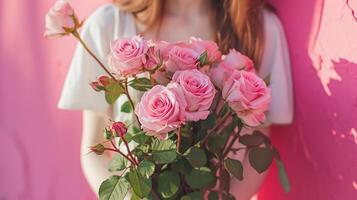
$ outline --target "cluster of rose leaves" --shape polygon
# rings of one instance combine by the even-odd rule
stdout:
[[[270,101],[271,93],[265,82],[256,75],[252,61],[246,56],[233,49],[226,55],[222,55],[215,42],[192,37],[188,43],[182,42],[169,43],[162,41],[158,42],[148,41],[139,36],[119,39],[110,43],[109,68],[100,62],[82,40],[77,30],[81,25],[72,8],[66,1],[59,0],[46,15],[46,37],[55,37],[72,34],[81,42],[84,47],[107,73],[90,84],[94,90],[104,92],[108,103],[114,103],[119,96],[126,95],[128,100],[121,107],[121,112],[134,114],[138,120],[140,129],[132,121],[130,127],[122,122],[114,122],[104,132],[104,136],[112,145],[112,149],[100,143],[90,149],[100,155],[107,151],[117,152],[109,167],[110,171],[123,173],[119,175],[115,175],[104,181],[99,190],[100,199],[123,199],[131,188],[133,198],[143,198],[166,199],[182,197],[181,199],[194,199],[198,196],[202,196],[202,191],[210,191],[209,198],[235,198],[229,194],[229,186],[223,187],[224,173],[229,174],[242,181],[243,169],[241,162],[227,157],[236,139],[248,148],[250,163],[260,174],[268,168],[274,157],[281,169],[284,169],[277,151],[271,144],[269,139],[257,131],[250,135],[239,135],[243,127],[255,127],[263,124]],[[128,87],[144,92],[139,102],[133,102]],[[116,138],[120,138],[118,146],[124,146],[125,152],[117,147]],[[216,188],[217,182],[216,175],[220,176],[220,188]],[[131,150],[129,144],[132,140],[137,145]],[[288,186],[286,175],[282,174],[281,178]]]

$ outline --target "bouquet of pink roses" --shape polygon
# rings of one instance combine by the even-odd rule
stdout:
[[[268,169],[274,159],[280,168],[280,177],[285,188],[289,189],[288,181],[279,154],[268,138],[254,128],[262,124],[271,99],[271,93],[265,82],[256,75],[252,60],[233,49],[226,55],[222,55],[216,43],[192,37],[188,43],[182,42],[170,43],[162,41],[158,42],[148,41],[139,36],[112,41],[107,67],[97,59],[81,38],[78,32],[81,24],[70,5],[64,1],[57,1],[46,17],[46,36],[51,37],[71,34],[77,38],[88,52],[107,73],[90,84],[95,91],[104,92],[107,103],[112,104],[122,95],[127,96],[127,101],[121,105],[121,112],[132,113],[137,120],[130,122],[114,122],[104,130],[104,137],[112,145],[96,144],[89,149],[100,156],[105,151],[115,151],[109,170],[121,174],[112,176],[103,182],[99,190],[99,199],[124,199],[129,190],[133,199],[203,199],[205,195],[210,199],[235,199],[229,192],[229,181],[231,177],[243,180],[243,167],[240,160],[232,159],[232,153],[245,149],[248,153],[250,164],[257,172],[262,173]],[[143,93],[139,102],[134,102],[132,96],[139,94]],[[233,148],[236,141],[245,147]],[[130,94],[129,87],[136,89],[136,94]]]

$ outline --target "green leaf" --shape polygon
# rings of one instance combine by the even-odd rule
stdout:
[[[213,129],[211,128],[215,127],[217,119],[216,115],[213,113],[209,115],[207,119],[201,121],[201,128],[206,129]]]
[[[178,174],[172,171],[166,171],[159,175],[158,180],[158,191],[163,198],[169,198],[175,195],[179,189],[180,185],[180,178]]]
[[[208,64],[208,56],[207,51],[204,51],[199,57],[198,59],[201,66],[203,66],[207,64]]]
[[[155,163],[160,164],[167,164],[171,163],[176,159],[177,155],[177,154],[175,150],[168,150],[166,151],[162,151],[153,153],[153,161],[154,159]]]
[[[129,85],[135,89],[141,91],[146,91],[152,88],[152,85],[150,79],[146,78],[137,78],[130,81]]]
[[[132,107],[129,101],[127,101],[123,104],[122,104],[121,108],[121,112],[127,113],[131,113],[132,111]]]
[[[151,180],[140,175],[140,173],[136,170],[131,170],[131,171],[127,173],[126,178],[130,184],[132,186],[133,190],[138,197],[143,198],[147,196],[151,192],[152,184]]]
[[[104,181],[101,185],[99,189],[99,199],[102,200],[123,200],[128,192],[129,186],[128,182],[124,178],[114,175],[108,179]]]
[[[191,147],[185,154],[186,159],[189,161],[192,166],[198,168],[204,166],[207,162],[207,158],[205,153],[204,150],[201,149],[196,147]]]
[[[153,141],[151,145],[153,160],[158,164],[167,164],[172,162],[176,159],[177,155],[176,151],[176,147],[175,143],[171,140],[162,140],[164,141],[158,140],[157,139]]]
[[[211,191],[208,196],[208,200],[218,200],[219,198],[219,196],[217,192],[213,191]]]
[[[192,192],[194,193],[190,193],[182,197],[181,200],[202,200],[203,198],[203,193],[201,192]]]
[[[119,154],[115,154],[109,164],[109,166],[108,170],[111,172],[124,170],[128,165],[128,160],[126,158]]]
[[[216,156],[220,156],[222,154],[223,148],[226,143],[226,137],[225,137],[222,135],[215,134],[211,136],[208,141],[208,147],[209,151],[216,155]]]
[[[120,95],[124,93],[124,91],[122,87],[117,83],[112,83],[107,86],[106,87],[105,94],[105,98],[108,104],[112,104],[117,100]]]
[[[264,143],[265,139],[265,137],[262,133],[258,131],[254,131],[252,135],[247,134],[240,137],[239,142],[244,145],[249,146],[259,146],[259,145]]]
[[[211,184],[215,181],[215,178],[210,169],[206,167],[202,167],[198,169],[193,169],[189,174],[185,176],[185,181],[186,179],[187,184],[193,188],[197,188],[198,189],[202,188]]]
[[[275,161],[278,167],[279,175],[279,179],[282,186],[285,192],[290,192],[291,189],[289,180],[284,164],[281,160],[275,159]]]
[[[148,178],[149,177],[154,173],[155,169],[155,164],[150,161],[147,161],[145,160],[141,162],[138,167],[138,170],[141,175]]]
[[[272,162],[274,155],[274,151],[269,147],[255,147],[249,151],[249,161],[251,165],[258,173],[262,173],[267,170]]]
[[[241,161],[237,160],[233,160],[233,159],[228,158],[224,160],[224,166],[231,175],[232,175],[239,180],[243,180],[243,167]]]
[[[173,170],[174,170],[182,174],[186,175],[191,172],[192,168],[192,167],[188,161],[183,157],[180,157],[175,163],[174,162],[172,166]]]

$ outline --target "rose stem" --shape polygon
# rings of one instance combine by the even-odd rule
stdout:
[[[77,38],[80,43],[81,43],[84,48],[97,62],[101,67],[110,77],[116,81],[117,81],[117,80],[105,66],[95,55],[88,47],[85,43],[80,36],[80,35],[76,29],[72,34],[73,34],[75,38]]]
[[[112,140],[110,141],[112,145],[114,148],[115,149],[106,148],[106,150],[109,150],[117,152],[121,155],[123,156],[128,160],[134,165],[137,165],[137,163],[130,158],[118,149]]]
[[[179,154],[179,150],[181,143],[181,125],[178,129],[178,133],[177,134],[178,138],[177,147],[177,151]]]
[[[135,113],[134,110],[135,110],[135,106],[133,101],[129,93],[128,87],[128,83],[126,78],[125,81],[125,92],[127,96],[129,102],[132,108],[134,114],[139,125],[139,126],[141,125],[138,117]]]
[[[236,141],[240,136],[240,134],[243,128],[243,126],[238,126],[239,130],[238,131],[234,136],[232,140],[230,142],[226,149],[224,148],[226,147],[222,148],[225,149],[225,150],[223,154],[222,153],[224,159],[230,151],[230,150]]]
[[[124,137],[121,137],[121,138],[123,141],[126,147],[128,153],[131,158],[136,164],[137,166],[138,164],[136,160],[132,154],[131,152],[128,144]]]
[[[203,144],[207,143],[208,139],[213,132],[218,128],[219,128],[220,124],[225,123],[228,118],[231,114],[229,111],[220,121],[216,123],[215,127],[211,129],[211,130],[205,137],[202,141],[201,144]]]

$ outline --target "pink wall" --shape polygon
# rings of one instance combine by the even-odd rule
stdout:
[[[278,184],[275,165],[271,171],[259,195],[259,199],[276,200],[282,199],[301,200],[357,199],[357,49],[357,20],[352,15],[352,8],[357,9],[357,0],[341,0],[295,0],[272,0],[285,27],[289,43],[293,67],[295,98],[295,121],[293,125],[285,127],[273,127],[273,140],[281,151],[291,178],[292,191],[285,195]],[[80,113],[57,110],[56,105],[74,46],[74,40],[70,38],[48,41],[42,38],[44,14],[54,1],[33,0],[29,1],[12,0],[0,2],[1,23],[0,42],[0,103],[0,199],[14,200],[96,199],[82,176],[79,160],[79,148],[81,132]],[[70,0],[80,16],[87,16],[103,1],[86,1],[74,0]]]

